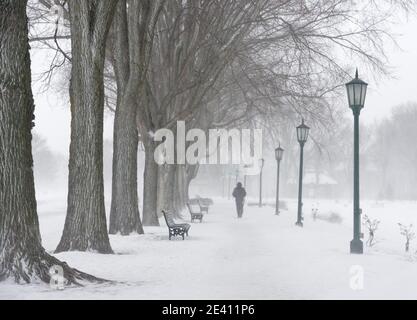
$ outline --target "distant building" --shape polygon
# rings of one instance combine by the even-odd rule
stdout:
[[[307,172],[303,178],[303,191],[306,196],[310,198],[333,198],[337,196],[337,188],[338,182],[333,178],[329,175],[325,173]],[[290,178],[287,183],[295,188],[293,189],[297,190],[298,184],[298,178]]]

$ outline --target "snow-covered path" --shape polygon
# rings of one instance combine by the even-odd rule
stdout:
[[[92,285],[82,288],[73,288],[55,292],[46,285],[30,285],[20,286],[8,283],[0,285],[0,298],[82,299],[269,299],[408,298],[417,298],[417,262],[410,261],[400,250],[390,252],[388,247],[381,246],[366,252],[363,256],[350,255],[348,249],[351,233],[349,215],[343,224],[333,224],[321,221],[313,222],[308,214],[305,220],[305,227],[301,229],[295,226],[295,204],[290,202],[290,209],[275,217],[273,207],[246,207],[244,218],[239,221],[235,216],[233,202],[220,201],[215,204],[203,224],[193,224],[187,240],[168,241],[166,226],[161,220],[161,227],[147,227],[145,236],[110,236],[115,255],[105,255],[75,252],[60,254],[56,256],[72,266],[100,277],[117,281],[116,285]],[[53,205],[49,202],[40,206],[40,220],[45,247],[52,251],[58,242],[62,229],[65,211],[60,204]],[[364,290],[355,291],[351,287],[351,268],[356,265],[362,266],[364,273]]]

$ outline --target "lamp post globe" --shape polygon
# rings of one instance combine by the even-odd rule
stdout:
[[[259,166],[262,171],[263,168],[265,163],[265,159],[261,158],[263,159],[259,159]]]
[[[360,113],[364,106],[366,98],[368,84],[362,80],[360,78],[359,80],[358,70],[356,70],[355,78],[346,84],[347,93],[349,106],[352,110],[354,114],[356,113]]]
[[[307,141],[308,140],[310,128],[306,125],[304,119],[302,119],[302,124],[297,127],[297,139],[300,144],[301,145],[303,146]]]
[[[361,239],[361,219],[360,198],[359,161],[359,119],[360,113],[364,106],[366,97],[368,84],[359,78],[358,70],[356,70],[355,78],[346,84],[347,93],[349,106],[353,113],[354,117],[354,188],[353,211],[353,239],[350,244],[350,252],[354,254],[363,254],[363,243]]]
[[[306,125],[305,124],[304,119],[302,119],[302,121],[301,125],[296,128],[297,134],[297,139],[300,145],[300,157],[299,178],[299,182],[298,203],[297,220],[296,225],[300,227],[303,227],[302,207],[302,195],[303,175],[303,171],[304,151],[303,153],[305,143],[307,142],[309,135],[310,128]]]
[[[283,157],[284,149],[279,146],[279,147],[275,149],[275,156],[277,161],[281,161]]]

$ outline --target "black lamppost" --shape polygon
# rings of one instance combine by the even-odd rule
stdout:
[[[261,207],[263,206],[262,199],[262,182],[263,170],[265,162],[264,158],[259,160],[260,172],[259,190],[259,207]]]
[[[350,244],[350,249],[351,253],[359,254],[363,254],[363,243],[360,236],[361,220],[359,176],[359,118],[361,110],[364,106],[368,84],[360,79],[358,76],[358,71],[357,69],[355,79],[346,84],[349,106],[352,109],[354,117],[354,201],[353,205],[354,223],[354,237]]]
[[[300,145],[300,159],[299,180],[299,184],[298,205],[298,209],[297,220],[296,225],[302,227],[303,227],[302,206],[302,194],[303,172],[303,154],[304,146],[308,138],[310,127],[306,126],[303,119],[301,125],[297,127],[297,138]]]
[[[279,191],[280,173],[280,163],[283,157],[284,149],[280,148],[282,147],[280,145],[275,151],[275,155],[277,162],[277,178],[276,197],[276,215],[279,215],[280,211],[279,210]]]

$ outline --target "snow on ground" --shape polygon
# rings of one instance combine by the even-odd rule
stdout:
[[[404,254],[404,241],[399,232],[398,222],[417,225],[417,203],[407,202],[384,203],[363,202],[364,214],[381,220],[381,225],[376,234],[378,242],[374,248],[366,248],[363,256],[349,255],[349,243],[352,237],[352,222],[351,203],[344,201],[305,201],[305,225],[302,229],[295,226],[296,214],[296,201],[288,200],[289,210],[275,216],[273,207],[246,207],[244,217],[241,221],[235,217],[234,202],[225,200],[217,200],[202,224],[193,223],[188,240],[168,241],[166,225],[161,219],[161,227],[146,227],[144,236],[111,236],[111,243],[116,255],[74,252],[55,255],[60,259],[67,261],[69,265],[100,277],[116,281],[116,284],[94,285],[57,291],[44,284],[18,285],[9,282],[0,284],[0,299],[371,299],[417,299],[417,260],[412,253]],[[65,218],[65,200],[49,198],[39,202],[40,222],[44,245],[49,251],[54,250],[60,238]],[[337,224],[311,218],[311,209],[314,205],[319,207],[319,214],[335,212],[344,218],[343,223]],[[360,266],[364,271],[363,290],[352,290],[352,266]]]

